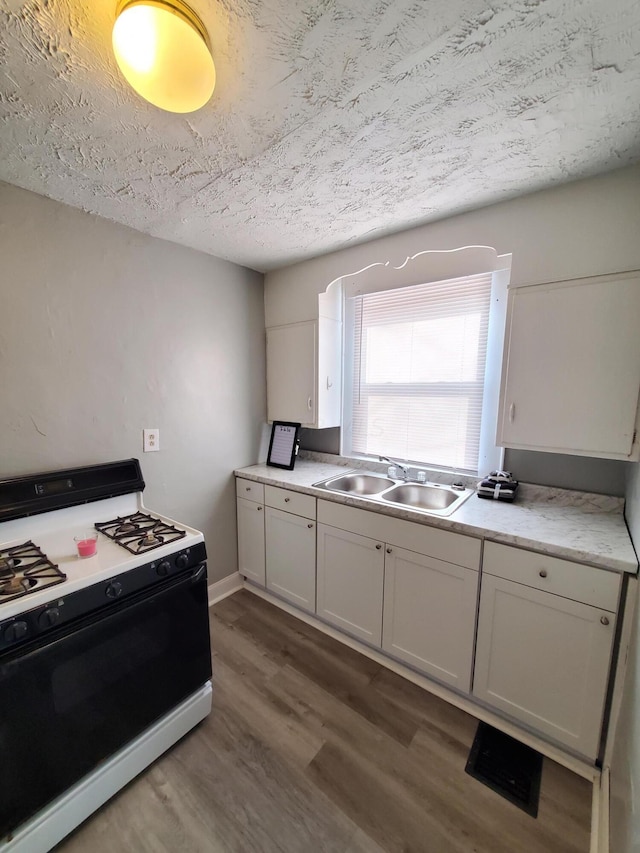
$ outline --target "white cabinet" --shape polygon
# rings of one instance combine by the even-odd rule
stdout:
[[[248,499],[238,497],[237,502],[238,553],[238,569],[239,573],[260,586],[265,586],[265,538],[264,509],[263,505]]]
[[[317,615],[350,634],[379,648],[382,635],[382,610],[384,567],[384,548],[380,541],[318,523],[317,562]]]
[[[462,691],[469,692],[475,630],[480,542],[473,538],[325,501],[318,501],[318,568],[317,611],[319,616],[427,674]],[[400,545],[411,545],[410,550]]]
[[[236,482],[238,537],[238,572],[254,583],[267,589],[305,610],[315,611],[316,536],[315,532],[316,500],[311,496],[237,477]]]
[[[304,610],[315,612],[316,582],[316,523],[307,518],[267,506],[265,512],[266,556],[266,588]]]
[[[392,546],[386,545],[385,552],[383,635],[382,647],[385,651],[426,674],[463,692],[470,692],[475,629],[478,582],[478,571]]]
[[[640,276],[637,272],[539,285],[511,288],[508,295],[507,326],[501,392],[497,443],[506,447],[622,459],[638,459],[639,447],[635,440],[640,382],[640,336],[637,329],[640,312]]]
[[[267,328],[267,421],[280,420],[298,422],[307,427],[323,428],[340,426],[341,386],[341,322],[332,318],[320,316],[317,320]]]
[[[593,760],[598,755],[614,636],[620,579],[616,574],[494,543],[485,543],[473,690],[476,697],[579,754]]]

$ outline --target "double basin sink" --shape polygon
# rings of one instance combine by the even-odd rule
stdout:
[[[419,483],[399,481],[380,475],[362,472],[352,472],[332,477],[314,484],[315,487],[338,494],[349,495],[380,504],[386,504],[440,516],[450,516],[474,491],[470,489],[455,488],[434,483]]]

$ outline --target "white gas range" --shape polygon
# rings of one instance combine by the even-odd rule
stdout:
[[[0,853],[44,853],[209,713],[211,706],[211,663],[208,623],[205,544],[201,532],[145,509],[142,499],[143,479],[137,459],[0,481],[0,742],[4,745],[0,773]],[[96,537],[97,553],[84,557],[86,530]]]

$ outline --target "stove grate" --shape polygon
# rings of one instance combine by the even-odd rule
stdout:
[[[18,545],[6,548],[0,548],[0,604],[24,596],[43,588],[55,585],[65,581],[67,576],[53,563],[49,560],[39,547],[30,540]]]
[[[165,544],[169,544],[185,537],[186,532],[162,520],[141,512],[137,512],[129,516],[119,517],[107,522],[99,522],[94,525],[98,530],[134,555],[146,553]]]

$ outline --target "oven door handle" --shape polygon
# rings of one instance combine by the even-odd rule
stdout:
[[[206,572],[206,564],[201,564],[196,570],[193,575],[192,579],[192,583],[198,582],[203,576]]]

